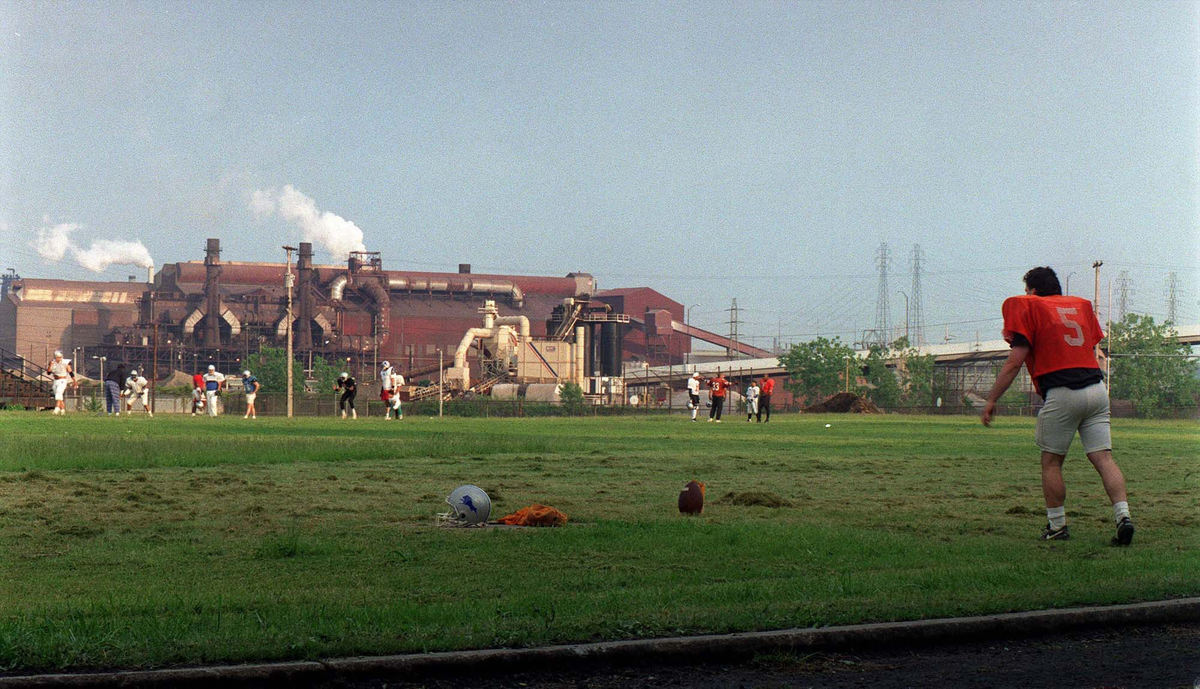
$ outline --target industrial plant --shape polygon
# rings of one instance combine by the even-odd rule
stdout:
[[[295,357],[302,362],[320,358],[368,383],[382,361],[391,361],[410,381],[441,380],[443,395],[487,394],[497,383],[521,385],[576,383],[596,402],[619,397],[624,366],[675,366],[688,362],[694,339],[711,343],[736,356],[764,357],[768,352],[686,324],[683,304],[645,286],[600,290],[591,274],[573,272],[561,277],[475,274],[467,263],[450,273],[387,270],[379,252],[351,252],[344,265],[314,265],[312,243],[301,243],[280,263],[223,261],[219,239],[209,238],[201,260],[172,263],[148,270],[147,281],[101,282],[42,279],[5,275],[0,287],[0,362],[6,370],[35,369],[59,349],[75,362],[77,372],[96,379],[103,361],[126,361],[163,382],[179,372],[190,375],[212,364],[222,371],[238,371],[261,347],[283,347],[290,334]]]

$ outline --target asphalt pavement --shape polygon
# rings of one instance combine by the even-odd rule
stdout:
[[[567,645],[522,649],[499,649],[260,664],[0,677],[0,689],[134,687],[267,687],[485,689],[506,687],[615,689],[619,687],[684,687],[695,689],[730,687],[980,687],[1126,688],[1161,687],[1200,689],[1200,597],[1147,603],[1038,611],[974,617]]]

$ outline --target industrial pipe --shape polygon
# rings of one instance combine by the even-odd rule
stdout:
[[[495,319],[495,325],[517,325],[519,329],[519,335],[522,342],[530,340],[530,322],[527,316],[500,316]]]
[[[389,339],[389,326],[390,298],[386,289],[376,280],[369,279],[358,282],[359,289],[369,295],[375,304],[377,328],[377,342],[381,345]]]
[[[481,280],[471,279],[461,280],[437,279],[425,277],[406,276],[388,278],[388,289],[397,291],[451,293],[456,292],[468,292],[474,294],[498,294],[507,295],[514,306],[520,308],[524,306],[524,295],[519,286],[510,281]],[[348,280],[347,276],[341,274],[330,283],[330,299],[341,300]]]
[[[464,292],[475,294],[496,294],[507,295],[515,307],[523,307],[524,301],[523,291],[513,281],[501,280],[451,279],[410,276],[394,277],[388,279],[388,289],[400,291],[447,293]]]
[[[574,354],[575,367],[574,372],[574,382],[582,388],[585,380],[585,327],[581,325],[576,327],[575,333]]]
[[[347,275],[339,275],[330,283],[330,298],[333,300],[342,300],[344,289],[348,281]]]
[[[464,335],[455,351],[454,358],[454,366],[458,368],[466,366],[466,354],[476,338],[487,338],[493,336],[493,330],[488,328],[470,328]]]

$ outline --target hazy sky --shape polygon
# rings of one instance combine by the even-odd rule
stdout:
[[[1019,291],[1025,269],[1048,263],[1070,278],[1070,292],[1092,294],[1094,260],[1101,259],[1104,302],[1111,282],[1115,312],[1126,272],[1126,309],[1166,317],[1169,275],[1174,274],[1178,322],[1200,322],[1200,5],[1195,2],[390,2],[0,2],[0,265],[28,277],[119,279],[146,271],[116,264],[97,274],[80,265],[139,240],[156,263],[202,259],[205,237],[220,237],[225,260],[281,261],[280,245],[315,237],[320,262],[340,261],[321,232],[353,232],[392,269],[454,271],[461,261],[482,272],[552,275],[590,271],[604,288],[647,285],[691,307],[692,323],[725,333],[732,298],[740,305],[741,332],[761,345],[825,335],[852,342],[876,324],[879,245],[889,245],[888,312],[892,326],[903,329],[914,245],[923,253],[920,291],[928,341],[998,338],[1000,300]]]

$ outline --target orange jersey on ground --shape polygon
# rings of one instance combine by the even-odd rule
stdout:
[[[1036,379],[1045,374],[1069,368],[1100,368],[1093,349],[1105,337],[1089,300],[1079,297],[1058,295],[1046,297],[1031,295],[1009,297],[1002,306],[1004,321],[1003,338],[1011,344],[1014,334],[1020,334],[1028,340],[1032,348],[1025,361],[1030,376]]]

